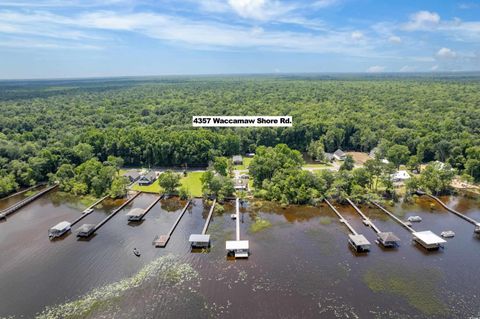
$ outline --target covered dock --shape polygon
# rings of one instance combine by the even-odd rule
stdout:
[[[129,211],[126,215],[128,219],[128,221],[141,221],[144,217],[164,196],[163,194],[162,194],[151,203],[148,207],[144,209],[140,208],[134,208]]]
[[[210,247],[210,235],[206,234],[208,227],[209,224],[212,217],[216,202],[215,198],[210,209],[201,234],[191,234],[189,238],[189,241],[191,245],[192,249],[197,248],[206,248]]]
[[[373,229],[377,236],[377,243],[378,243],[387,248],[392,248],[397,247],[400,240],[394,233],[390,232],[382,232],[364,213],[348,198],[346,199],[349,203],[354,209],[362,218],[363,223]]]
[[[440,248],[446,241],[437,235],[430,231],[423,231],[417,232],[406,223],[401,220],[392,213],[377,203],[373,201],[371,201],[375,206],[388,215],[409,231],[412,233],[413,239],[416,242],[426,249],[431,250]]]
[[[366,239],[364,235],[360,234],[359,235],[356,231],[348,222],[338,211],[326,198],[325,201],[328,205],[335,213],[339,218],[340,222],[346,225],[346,227],[350,230],[351,234],[348,235],[350,245],[358,252],[368,252],[370,249],[371,243]]]
[[[230,241],[226,241],[227,256],[232,256],[235,258],[249,258],[249,240],[240,240],[240,217],[239,198],[236,198],[236,240]]]
[[[165,248],[170,238],[181,219],[191,203],[191,200],[189,200],[172,226],[168,233],[164,235],[156,236],[154,240],[153,241],[153,245],[158,248]]]

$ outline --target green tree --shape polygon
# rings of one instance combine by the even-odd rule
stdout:
[[[406,164],[409,159],[410,153],[410,152],[407,146],[397,144],[390,147],[387,152],[387,159],[391,162],[398,168],[401,164]]]
[[[216,172],[221,175],[223,176],[227,176],[228,172],[228,158],[224,157],[215,157],[214,159],[213,166]]]
[[[164,190],[167,194],[172,194],[176,192],[177,187],[181,186],[180,185],[180,175],[170,170],[167,170],[159,176],[159,183],[160,185]]]
[[[352,156],[351,155],[347,155],[345,159],[340,167],[340,170],[344,170],[351,171],[354,167],[354,160]]]
[[[319,140],[315,140],[317,141],[311,141],[307,149],[307,152],[310,157],[316,161],[322,162],[325,161],[325,155],[323,141]]]
[[[129,182],[125,177],[121,176],[115,176],[112,182],[108,193],[110,197],[115,198],[120,198],[124,197],[127,193],[127,187],[129,183]]]

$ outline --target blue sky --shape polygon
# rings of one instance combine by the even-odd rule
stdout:
[[[164,0],[160,1],[146,0],[0,0],[0,79],[185,74],[278,73],[307,72],[409,72],[480,71],[480,0],[457,1],[359,0],[313,0],[309,1],[277,0]]]

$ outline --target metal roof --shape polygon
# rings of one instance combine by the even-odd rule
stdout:
[[[139,208],[134,208],[130,210],[126,215],[127,216],[133,216],[137,217],[143,215],[145,213],[145,209]]]
[[[226,241],[226,250],[230,250],[245,249],[249,249],[249,241],[247,240],[241,240],[237,241]]]
[[[191,234],[189,238],[189,242],[206,242],[204,243],[210,242],[210,235],[195,234]]]
[[[400,240],[398,237],[391,232],[381,232],[376,235],[384,242],[399,242]]]
[[[84,224],[78,228],[77,231],[78,232],[88,232],[96,226],[95,224]]]
[[[413,232],[412,235],[424,243],[428,245],[439,244],[446,243],[446,241],[434,233],[430,231],[422,231],[418,232]]]
[[[340,149],[338,149],[332,154],[339,156],[344,156],[347,154]]]
[[[350,234],[349,235],[350,240],[355,244],[353,245],[360,246],[367,245],[371,245],[371,244],[363,235],[359,234],[356,235]]]
[[[51,230],[56,230],[61,231],[70,227],[71,225],[70,223],[66,221],[63,221],[59,223],[51,228]]]

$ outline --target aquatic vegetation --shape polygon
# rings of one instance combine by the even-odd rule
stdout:
[[[265,219],[259,218],[258,218],[251,224],[250,229],[251,233],[255,233],[263,230],[272,226],[271,222]]]
[[[332,223],[332,219],[330,217],[326,216],[322,216],[321,218],[320,216],[320,224],[324,225],[328,225]]]
[[[405,268],[401,269],[398,267],[384,264],[382,268],[368,270],[363,276],[363,280],[372,291],[382,293],[390,293],[402,297],[412,306],[427,315],[435,315],[445,313],[447,310],[439,296],[437,289],[437,283],[440,278],[439,274],[431,269],[407,270]]]
[[[165,286],[172,287],[178,286],[197,277],[198,273],[188,264],[183,264],[177,261],[173,255],[169,255],[160,257],[143,267],[137,274],[114,283],[95,289],[76,300],[55,306],[46,308],[43,312],[37,315],[37,319],[74,318],[83,318],[102,307],[107,306],[119,298],[129,291],[139,287],[143,284],[154,278],[164,282]]]

